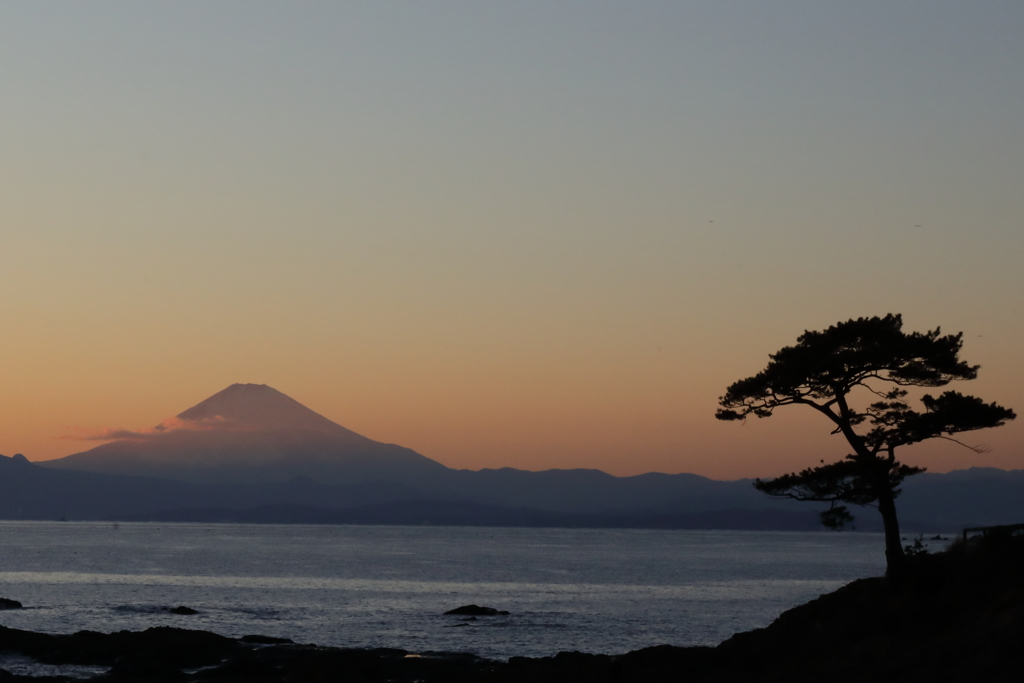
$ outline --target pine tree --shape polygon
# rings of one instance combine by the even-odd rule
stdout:
[[[804,405],[827,417],[835,434],[841,434],[853,452],[843,459],[773,479],[755,481],[756,488],[770,495],[832,504],[822,515],[824,525],[838,529],[853,519],[845,503],[857,505],[876,504],[884,523],[886,563],[890,574],[899,572],[904,556],[895,504],[903,479],[925,470],[900,463],[896,458],[896,449],[933,438],[953,439],[954,434],[1002,425],[1015,417],[1013,410],[953,391],[919,397],[923,410],[915,410],[911,405],[907,387],[942,387],[953,381],[976,379],[978,368],[959,359],[963,334],[942,335],[939,328],[926,333],[903,333],[901,316],[890,314],[883,317],[861,318],[839,323],[823,331],[805,331],[794,346],[785,347],[772,355],[766,368],[756,375],[733,383],[719,400],[721,407],[715,415],[720,420],[742,420],[751,415],[761,418],[770,417],[778,407]]]

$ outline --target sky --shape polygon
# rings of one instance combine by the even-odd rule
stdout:
[[[718,396],[802,333],[854,317],[902,313],[907,330],[964,331],[963,357],[981,366],[979,380],[952,387],[1024,412],[1024,130],[1024,4],[1017,2],[549,2],[11,2],[0,4],[0,388],[0,453],[44,461],[93,447],[75,434],[151,427],[235,382],[265,383],[348,428],[379,441],[401,444],[452,467],[597,468],[613,473],[691,472],[719,479],[776,475],[846,455],[819,416],[793,409],[742,425],[714,420]],[[1024,469],[1023,420],[966,438],[989,449],[980,455],[947,442],[914,446],[902,459],[940,472],[974,465]]]

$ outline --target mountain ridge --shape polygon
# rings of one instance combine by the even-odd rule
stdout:
[[[22,458],[0,456],[0,519],[56,519],[61,516],[77,520],[235,522],[264,523],[429,524],[465,526],[550,526],[608,528],[810,530],[816,527],[817,506],[768,498],[755,491],[748,480],[725,482],[705,480],[716,486],[718,496],[698,496],[684,485],[688,478],[670,479],[680,485],[676,508],[656,509],[646,506],[592,509],[561,505],[538,507],[471,494],[431,494],[411,486],[380,481],[349,486],[328,485],[303,477],[280,483],[238,484],[209,484],[43,468]],[[904,533],[955,532],[964,527],[1016,523],[1024,521],[1024,480],[1019,471],[995,470],[962,486],[961,471],[908,480],[899,504]],[[856,510],[855,530],[876,531],[881,527],[873,509]]]
[[[91,449],[61,458],[39,462],[44,467],[105,473],[155,477],[203,483],[249,483],[283,481],[298,475],[337,483],[354,483],[384,478],[411,482],[449,468],[406,447],[374,441],[334,422],[267,385],[233,384],[149,431],[129,433]]]
[[[209,423],[220,419],[231,425],[242,427],[269,429],[307,429],[358,442],[368,442],[372,440],[344,427],[313,411],[287,395],[265,384],[247,384],[235,383],[177,415],[177,419],[183,422],[197,424]]]
[[[693,474],[646,473],[622,478],[591,468],[527,471],[508,467],[458,471],[398,445],[379,443],[336,424],[267,385],[233,384],[148,432],[124,432],[122,437],[81,453],[32,465],[24,460],[0,459],[4,471],[21,473],[25,485],[53,503],[74,498],[82,516],[150,516],[184,510],[227,509],[265,521],[267,506],[301,505],[320,511],[302,513],[312,520],[403,520],[420,523],[410,501],[432,505],[445,523],[473,524],[474,516],[517,525],[529,519],[576,526],[705,524],[717,529],[731,513],[734,525],[757,527],[756,516],[746,518],[728,509],[779,515],[773,523],[791,529],[795,522],[779,522],[785,515],[814,516],[819,506],[765,496],[751,486],[751,480],[719,481]],[[898,503],[902,520],[943,529],[1024,521],[1024,471],[971,468],[944,475],[927,473],[908,479]],[[56,508],[36,505],[16,487],[4,489],[23,507],[5,506],[0,515],[18,515],[17,509],[36,509],[44,518]],[[76,494],[69,483],[77,474],[93,476],[79,481],[103,498],[105,507],[93,505]],[[855,510],[860,529],[874,528],[877,515],[870,509]],[[45,480],[40,471],[64,472],[64,479]],[[137,489],[150,492],[144,499],[134,494]]]

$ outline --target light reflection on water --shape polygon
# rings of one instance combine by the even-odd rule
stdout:
[[[616,653],[663,643],[686,645],[718,643],[734,632],[767,625],[782,611],[857,578],[884,572],[882,541],[878,534],[430,527],[289,526],[253,525],[0,522],[0,596],[20,600],[27,609],[0,612],[0,625],[51,632],[110,631],[168,625],[209,630],[233,637],[254,633],[337,646],[469,651],[491,657],[550,655],[562,650]],[[468,602],[509,610],[512,615],[467,622],[440,613]],[[201,611],[195,616],[172,615],[161,609],[183,604]]]
[[[19,676],[32,676],[36,677],[59,676],[81,679],[88,679],[105,673],[110,669],[106,667],[63,664],[56,665],[40,663],[30,658],[17,655],[5,654],[0,654],[0,669]]]

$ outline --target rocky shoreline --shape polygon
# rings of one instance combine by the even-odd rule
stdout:
[[[716,647],[652,647],[616,656],[566,652],[543,658],[512,657],[508,662],[489,660],[465,653],[429,652],[413,653],[397,649],[346,649],[297,644],[287,640],[256,635],[235,639],[203,631],[158,627],[139,632],[100,633],[84,631],[70,635],[50,635],[0,627],[0,682],[29,681],[52,683],[88,680],[154,682],[212,683],[309,681],[480,682],[665,681],[925,681],[1018,681],[1024,673],[1024,543],[1010,538],[969,545],[959,544],[941,554],[910,557],[907,578],[896,584],[884,578],[863,579],[784,613],[767,628],[737,634]],[[5,670],[5,661],[33,662],[57,667],[49,677],[19,675]]]

